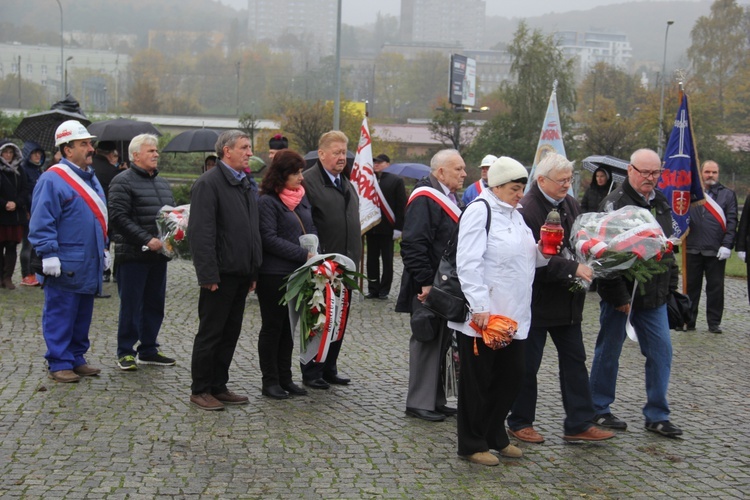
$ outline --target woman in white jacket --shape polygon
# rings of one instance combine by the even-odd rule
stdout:
[[[508,157],[500,157],[491,166],[488,173],[488,189],[482,192],[476,201],[467,207],[460,221],[457,251],[457,270],[462,289],[469,303],[470,316],[465,323],[448,322],[448,327],[458,331],[458,345],[461,362],[458,403],[458,455],[467,460],[484,465],[498,465],[499,460],[490,450],[507,457],[522,457],[522,451],[510,443],[503,424],[518,392],[523,373],[523,345],[530,326],[532,286],[536,267],[541,267],[547,263],[524,220],[515,208],[523,195],[528,176],[526,169],[517,161]],[[490,314],[507,316],[519,324],[513,343],[502,349],[493,350],[486,346],[478,333],[468,324],[471,320],[482,329],[488,324]],[[491,215],[489,235],[486,231],[487,205],[478,200],[483,199],[488,202]],[[475,339],[479,355],[474,353]]]

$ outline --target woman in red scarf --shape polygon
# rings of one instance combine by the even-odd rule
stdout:
[[[306,234],[318,234],[313,224],[311,208],[302,185],[302,171],[305,166],[305,160],[293,150],[283,150],[276,153],[261,183],[261,195],[259,200],[260,230],[263,247],[263,262],[259,274],[256,291],[259,300],[262,322],[258,343],[259,358],[262,375],[262,394],[275,399],[285,399],[292,395],[304,395],[308,392],[293,382],[291,367],[293,339],[287,306],[278,305],[284,293],[282,289],[285,278],[309,259],[313,255],[300,245],[299,236]]]

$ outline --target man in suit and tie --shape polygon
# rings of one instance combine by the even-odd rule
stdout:
[[[365,298],[374,299],[387,299],[390,291],[393,275],[394,240],[400,237],[403,226],[404,211],[406,204],[406,193],[403,180],[399,176],[383,172],[390,164],[390,159],[385,153],[373,158],[373,168],[379,184],[380,190],[393,213],[393,221],[389,220],[386,210],[381,207],[381,222],[366,233],[367,247],[367,259],[368,293]],[[380,273],[380,262],[381,258],[383,263],[382,277]]]

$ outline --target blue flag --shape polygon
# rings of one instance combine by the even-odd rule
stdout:
[[[666,197],[672,209],[672,215],[673,237],[678,238],[685,236],[689,226],[689,209],[692,204],[703,204],[705,199],[698,167],[698,160],[689,111],[687,94],[683,94],[682,98],[669,139],[665,152],[664,160],[664,170],[657,187]]]

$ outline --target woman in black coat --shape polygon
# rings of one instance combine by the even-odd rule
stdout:
[[[600,167],[594,172],[590,187],[586,191],[581,202],[581,207],[584,213],[589,212],[599,212],[598,208],[600,203],[616,186],[613,182],[608,171]]]
[[[293,382],[291,368],[292,353],[294,344],[289,317],[288,307],[279,304],[284,293],[282,288],[286,277],[314,255],[300,245],[299,237],[304,234],[318,234],[313,224],[311,206],[305,195],[302,172],[306,162],[300,155],[291,150],[283,150],[276,153],[269,169],[266,173],[260,186],[262,193],[259,199],[260,229],[263,251],[263,263],[259,272],[256,290],[259,302],[262,321],[258,342],[259,360],[262,373],[262,394],[275,399],[285,399],[291,395],[304,395],[308,392]]]
[[[22,239],[24,225],[28,225],[28,215],[27,208],[29,196],[26,181],[26,176],[20,167],[22,160],[21,149],[11,142],[6,142],[0,145],[0,263],[2,267],[2,276],[0,282],[0,287],[12,290],[16,288],[12,281],[17,258],[17,247]]]

